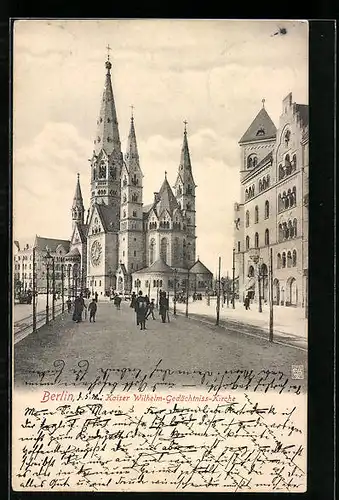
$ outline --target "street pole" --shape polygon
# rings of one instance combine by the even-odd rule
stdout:
[[[52,319],[55,320],[55,260],[53,256],[52,263],[52,291],[53,295],[52,298]]]
[[[176,315],[176,278],[177,270],[175,267],[174,272],[174,292],[173,309],[173,314]]]
[[[64,265],[62,262],[61,267],[61,285],[62,303],[62,313],[64,313],[64,280]]]
[[[186,307],[185,316],[188,317],[188,309],[189,293],[189,270],[188,268],[187,274],[187,278],[186,295]]]
[[[260,261],[259,259],[258,266],[258,286],[259,304],[259,308],[258,310],[260,314],[262,311],[262,305],[261,288],[261,280],[260,265]]]
[[[34,246],[33,249],[33,280],[32,285],[33,290],[32,295],[33,295],[32,300],[33,298],[33,305],[32,303],[33,309],[32,313],[33,315],[33,332],[37,331],[36,330],[36,292],[37,286],[36,286],[35,267],[35,257],[36,255],[35,250],[36,250]]]
[[[273,258],[272,247],[270,250],[270,263],[269,267],[270,271],[270,308],[269,327],[269,341],[273,343]]]
[[[232,308],[235,309],[235,248],[233,248],[233,257],[232,272],[233,276],[232,283]]]
[[[218,292],[217,297],[216,318],[216,325],[219,325],[220,315],[220,282],[221,264],[221,257],[219,257],[219,261],[218,276]]]
[[[46,324],[50,323],[49,322],[49,263],[47,263],[47,276],[46,289],[47,293],[46,300]]]

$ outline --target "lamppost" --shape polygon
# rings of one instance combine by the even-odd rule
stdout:
[[[260,278],[260,250],[256,248],[255,248],[251,250],[250,255],[251,260],[256,264],[257,268],[258,288],[258,298],[259,308],[258,310],[261,314],[262,310],[261,293]]]
[[[32,296],[33,312],[32,310],[33,316],[33,332],[37,331],[36,330],[36,305],[37,307],[36,300],[36,292],[37,288],[36,283],[36,276],[35,272],[36,270],[35,268],[36,266],[35,262],[36,258],[36,250],[34,246],[33,248],[33,257],[32,255],[33,261],[33,273],[32,292]]]
[[[185,316],[188,317],[188,309],[189,293],[189,268],[187,269],[187,273],[186,290],[186,307]]]
[[[232,308],[235,309],[235,248],[233,248],[232,261],[233,261],[232,268]]]
[[[113,271],[110,269],[109,268],[108,274],[110,281],[110,298],[112,294],[112,285]],[[92,282],[92,288],[93,286],[93,280]],[[92,295],[93,293],[93,288],[92,290]]]
[[[52,319],[55,320],[55,297],[56,293],[55,288],[55,260],[53,256],[52,259],[52,299]]]
[[[45,262],[47,275],[46,280],[46,324],[50,323],[49,322],[49,276],[50,266],[53,260],[53,258],[50,253],[50,252],[47,246],[46,249],[46,254],[44,258]]]
[[[178,269],[174,268],[174,290],[173,307],[173,314],[176,315],[176,297],[177,279],[177,270]]]
[[[64,313],[64,305],[65,307],[64,298],[64,264],[62,261],[61,266],[61,285],[62,303],[62,313]]]

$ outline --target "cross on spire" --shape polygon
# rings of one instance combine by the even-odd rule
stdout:
[[[167,179],[167,171],[165,169],[165,179]]]
[[[133,121],[134,115],[133,111],[134,109],[134,105],[132,105],[130,106],[131,110],[131,118]]]
[[[263,98],[262,101],[263,109],[265,106],[265,98]]]
[[[184,131],[186,134],[187,130],[187,122],[188,124],[187,120],[185,120],[183,121],[184,125]]]
[[[111,50],[112,50],[109,44],[108,44],[106,48],[108,53],[107,58],[109,62],[110,57],[109,52]]]

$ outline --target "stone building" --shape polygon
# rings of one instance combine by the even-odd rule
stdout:
[[[240,203],[235,203],[235,228],[234,232],[236,273],[239,283],[240,301],[248,294],[253,301],[258,301],[259,289],[263,302],[267,302],[269,298],[269,270],[270,248],[273,252],[273,303],[286,306],[305,306],[307,293],[307,279],[308,215],[307,201],[308,197],[308,105],[294,103],[290,92],[282,102],[282,112],[277,129],[274,125],[263,104],[262,108],[239,142],[241,153],[241,167],[240,172],[241,194]]]

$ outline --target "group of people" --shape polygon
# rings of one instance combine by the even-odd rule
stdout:
[[[140,330],[146,330],[146,321],[151,315],[154,321],[156,319],[154,313],[155,306],[154,299],[149,300],[149,297],[146,295],[144,296],[142,291],[139,291],[138,296],[133,291],[131,299],[130,307],[135,310],[137,326],[141,325],[140,326]],[[168,298],[166,292],[159,291],[159,311],[163,324],[168,320],[169,322],[169,313],[168,315],[169,303]]]
[[[74,301],[74,306],[72,320],[78,323],[82,321],[83,317],[83,313],[88,309],[89,315],[89,322],[95,322],[96,317],[97,309],[98,294],[95,295],[90,303],[87,308],[84,299],[82,292],[79,297],[77,296]],[[71,313],[72,303],[71,299],[69,297],[66,302],[68,313]]]

